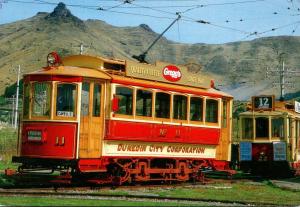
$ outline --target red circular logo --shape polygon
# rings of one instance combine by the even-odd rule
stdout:
[[[176,82],[180,80],[182,76],[182,74],[179,68],[173,65],[167,65],[169,66],[165,66],[162,72],[163,72],[163,77],[167,80],[172,82]]]

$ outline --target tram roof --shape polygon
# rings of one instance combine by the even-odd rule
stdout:
[[[95,78],[99,78],[109,80],[130,80],[131,83],[146,83],[160,87],[170,88],[170,90],[178,90],[195,93],[199,92],[210,95],[214,94],[217,97],[224,97],[233,98],[231,95],[215,89],[211,88],[210,83],[211,79],[207,75],[203,75],[189,72],[186,66],[173,65],[169,63],[161,62],[157,62],[154,65],[150,64],[140,63],[128,60],[111,59],[98,56],[82,55],[73,55],[71,56],[64,57],[59,65],[45,67],[41,70],[26,74],[24,75],[55,75],[74,76]],[[163,72],[167,66],[171,66],[169,71],[167,71],[167,75],[175,76],[165,78]],[[171,71],[173,68],[175,71]]]
[[[190,72],[186,66],[182,65],[175,65],[170,63],[157,61],[155,64],[151,64],[141,63],[134,61],[129,60],[111,59],[97,56],[81,55],[72,55],[74,56],[69,56],[62,59],[62,64],[66,66],[73,66],[87,68],[91,68],[105,71],[110,74],[116,74],[128,77],[167,83],[178,85],[190,86],[200,88],[204,88],[209,89],[211,84],[211,78],[209,75]]]
[[[295,112],[293,103],[288,101],[275,101],[275,105],[274,110],[258,110],[256,111],[252,110],[252,104],[249,103],[247,107],[248,107],[248,110],[245,112],[240,113],[239,116],[280,116],[285,114],[287,115],[291,115],[300,118],[300,113]]]
[[[97,78],[109,80],[111,79],[111,76],[107,72],[90,68],[80,68],[72,66],[60,66],[56,67],[50,67],[44,68],[41,70],[26,74],[24,75],[54,75],[73,76],[78,76],[80,77],[85,76],[83,77]]]

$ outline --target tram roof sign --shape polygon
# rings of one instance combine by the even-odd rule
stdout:
[[[144,79],[162,82],[170,83],[175,83],[181,85],[191,86],[205,88],[210,88],[210,83],[211,79],[206,75],[202,75],[198,73],[193,73],[188,71],[187,67],[183,66],[175,65],[169,63],[161,62],[157,61],[154,65],[150,64],[139,63],[132,61],[126,60],[126,76]]]

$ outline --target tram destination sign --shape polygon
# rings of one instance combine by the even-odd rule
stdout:
[[[300,102],[296,101],[295,102],[295,111],[296,113],[300,113]]]
[[[139,63],[132,61],[126,61],[126,76],[132,77],[156,81],[168,83],[173,83],[181,85],[191,86],[205,88],[210,88],[210,83],[211,79],[209,76],[197,73],[193,73],[188,71],[187,67],[183,66],[173,65],[169,63],[161,62],[156,62],[154,65],[150,64]]]
[[[264,95],[260,96],[253,96],[252,99],[252,109],[255,111],[259,111],[264,110],[269,111],[274,110],[274,103],[275,99],[274,95]]]

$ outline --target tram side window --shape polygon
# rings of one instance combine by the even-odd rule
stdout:
[[[191,97],[190,102],[190,120],[193,121],[203,121],[203,99],[199,97]]]
[[[170,118],[170,94],[165,93],[161,92],[157,92],[156,94],[155,105],[155,116],[158,118]]]
[[[280,117],[281,118],[272,118],[272,137],[280,138],[283,139],[284,137],[284,119]]]
[[[297,120],[296,123],[296,143],[298,143],[297,146],[298,150],[298,154],[300,154],[300,120]]]
[[[242,121],[242,138],[245,139],[252,139],[253,137],[253,119],[251,118],[243,118]]]
[[[269,136],[269,119],[265,117],[259,117],[255,119],[256,121],[256,138],[268,138]]]
[[[76,85],[68,83],[63,83],[65,84],[58,84],[57,87],[57,91],[56,110],[56,115],[62,117],[75,117],[75,113],[76,93]]]
[[[90,91],[90,83],[85,82],[84,81],[82,85],[81,100],[81,116],[88,116],[89,114],[89,107]]]
[[[151,117],[152,115],[152,93],[151,91],[143,90],[138,89],[137,91],[136,98],[136,115],[138,116],[142,116]]]
[[[29,98],[30,94],[30,86],[29,84],[25,84],[24,87],[24,96],[23,101],[24,99],[23,104],[23,115],[24,117],[28,117],[29,113],[29,109],[30,105],[29,102],[30,98],[29,100],[30,96]]]
[[[133,89],[125,87],[117,87],[116,90],[116,95],[118,96],[119,100],[119,108],[117,112],[115,113],[119,114],[128,115],[132,115],[133,113]]]
[[[292,135],[293,127],[292,123],[293,125],[293,123],[291,118],[287,119],[289,120],[288,123],[288,137],[291,138],[292,138],[293,134]]]
[[[206,122],[214,123],[218,123],[218,101],[216,100],[208,99],[206,102]]]
[[[187,118],[187,97],[182,95],[174,95],[173,100],[173,118],[175,119],[182,120],[186,120]]]
[[[50,107],[51,91],[51,87],[50,83],[40,82],[37,82],[33,83],[33,97],[32,115],[35,116],[49,116],[50,114]]]
[[[101,85],[96,83],[94,85],[93,101],[93,116],[95,117],[99,117],[100,115],[100,111],[101,95]]]

